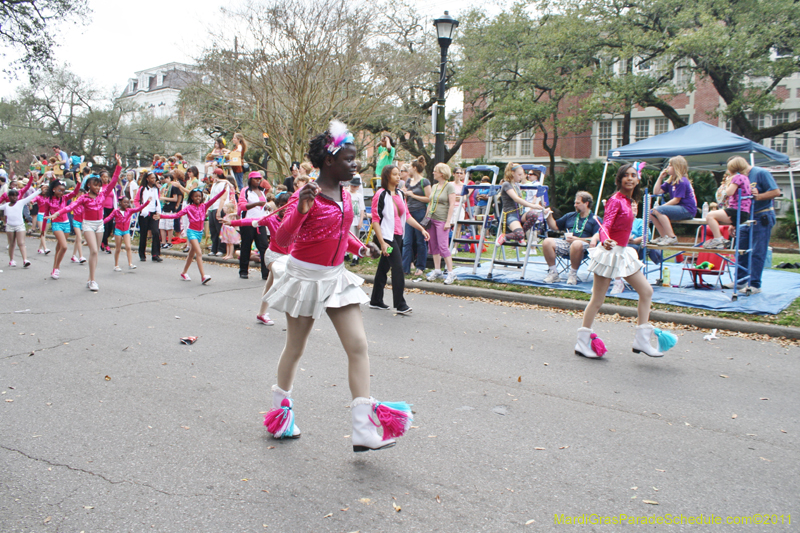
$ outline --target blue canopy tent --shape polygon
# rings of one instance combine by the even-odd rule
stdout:
[[[680,155],[686,159],[692,170],[721,171],[725,170],[729,158],[733,156],[741,156],[749,160],[752,166],[789,165],[789,159],[787,155],[768,148],[756,142],[703,122],[693,124],[615,149],[609,150],[605,164],[596,206],[595,215],[598,210],[608,167],[611,161],[644,161],[651,165],[664,167],[669,158]],[[798,233],[798,243],[800,246],[800,229],[793,176],[790,166],[789,174],[793,204]]]

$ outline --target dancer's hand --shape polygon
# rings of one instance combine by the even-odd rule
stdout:
[[[425,241],[429,241],[430,239],[430,235],[424,228],[422,231],[423,236]]]
[[[306,214],[312,207],[316,196],[320,189],[316,183],[312,181],[305,185],[298,196],[298,211],[302,214]]]
[[[615,241],[611,239],[608,239],[603,242],[603,247],[607,250],[611,250],[617,245],[616,241]]]

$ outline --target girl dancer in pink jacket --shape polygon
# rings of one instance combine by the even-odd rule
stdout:
[[[89,278],[86,286],[92,291],[99,291],[99,286],[95,279],[98,257],[98,251],[104,229],[103,222],[103,206],[106,196],[114,193],[114,188],[118,180],[121,170],[121,161],[118,155],[115,155],[117,165],[111,181],[104,186],[99,176],[91,176],[87,178],[84,187],[86,192],[70,205],[50,215],[48,220],[83,206],[83,218],[82,227],[87,244],[90,250],[89,265]]]
[[[118,203],[118,207],[111,212],[103,221],[104,225],[113,220],[114,222],[115,249],[114,254],[115,264],[114,271],[120,272],[119,259],[122,241],[124,241],[130,270],[136,269],[136,265],[132,264],[132,254],[130,234],[131,219],[133,215],[142,211],[150,202],[149,198],[145,203],[134,209],[130,209],[130,200],[126,197],[122,197]]]
[[[200,246],[203,236],[204,222],[208,208],[221,197],[226,193],[226,189],[222,190],[214,197],[205,203],[202,202],[203,198],[202,190],[198,189],[194,189],[189,193],[187,205],[177,213],[162,213],[160,218],[167,219],[173,219],[182,217],[185,213],[189,220],[189,227],[187,230],[187,235],[190,247],[181,278],[186,281],[191,281],[188,272],[194,258],[196,260],[198,269],[201,276],[201,281],[204,286],[211,280],[211,276],[205,275],[203,266],[202,251]]]
[[[660,357],[678,341],[673,334],[655,328],[649,322],[649,317],[653,290],[642,271],[643,266],[634,250],[627,246],[634,218],[632,203],[640,198],[640,170],[642,163],[622,165],[618,171],[615,179],[617,190],[606,203],[604,217],[600,230],[592,239],[600,239],[601,244],[590,249],[589,256],[591,260],[588,269],[594,275],[591,299],[584,311],[582,327],[578,331],[575,353],[588,358],[601,358],[607,351],[604,344],[592,330],[593,321],[605,299],[606,292],[612,280],[622,277],[637,291],[639,299],[637,324],[632,349],[636,353],[644,353],[651,357]],[[658,340],[658,348],[652,345],[651,338],[655,334]]]
[[[269,304],[264,297],[272,286],[276,277],[283,273],[286,263],[286,257],[289,252],[288,248],[280,246],[274,237],[283,219],[284,212],[282,210],[258,219],[240,219],[224,223],[233,226],[266,226],[273,237],[270,241],[268,249],[264,253],[264,263],[269,272],[262,295],[261,307],[256,318],[258,322],[270,326],[274,325],[267,312]],[[275,205],[279,209],[286,205],[289,198],[289,192],[284,191],[275,196]]]
[[[66,213],[69,200],[76,196],[80,191],[80,184],[77,184],[73,191],[65,194],[66,184],[56,178],[51,181],[48,186],[48,190],[45,195],[47,200],[46,209],[47,216],[43,219],[51,221],[52,230],[57,242],[54,260],[53,269],[51,273],[51,277],[57,280],[60,276],[60,266],[68,248],[66,236],[70,231],[70,223]],[[50,216],[50,213],[55,213],[57,212],[61,213],[57,216]]]
[[[320,170],[319,178],[292,195],[281,225],[272,237],[281,246],[291,248],[285,271],[275,282],[265,296],[272,309],[285,312],[287,323],[286,341],[277,369],[277,384],[273,386],[273,409],[266,414],[264,424],[275,438],[298,438],[301,430],[295,425],[291,393],[298,365],[315,321],[324,311],[331,319],[348,357],[349,383],[353,399],[351,405],[353,451],[358,452],[386,448],[395,445],[394,437],[403,435],[411,423],[411,408],[403,402],[389,404],[378,402],[370,396],[370,373],[366,338],[360,305],[369,300],[360,286],[364,280],[344,269],[344,258],[346,251],[363,258],[369,252],[374,258],[380,254],[376,246],[366,247],[349,232],[353,216],[350,193],[341,186],[350,181],[357,170],[355,140],[342,123],[333,121],[328,131],[313,138],[310,143],[308,156],[312,164]],[[383,435],[378,434],[376,423],[382,425]]]

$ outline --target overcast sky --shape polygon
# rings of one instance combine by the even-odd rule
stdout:
[[[56,63],[68,63],[71,70],[83,79],[91,80],[111,96],[113,90],[121,90],[135,72],[172,62],[193,62],[203,48],[205,31],[219,16],[220,6],[225,4],[215,0],[139,0],[135,2],[125,2],[117,0],[88,0],[92,13],[88,22],[81,26],[70,24],[53,25],[52,29],[57,32],[60,45],[55,51]],[[497,0],[412,0],[424,14],[431,16],[431,21],[446,10],[455,15],[473,5],[487,5]],[[17,83],[5,81],[0,92],[0,96],[13,97]],[[448,108],[452,108],[454,103],[448,97]]]

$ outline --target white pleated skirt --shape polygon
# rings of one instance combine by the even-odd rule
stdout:
[[[286,313],[293,317],[305,316],[318,319],[326,308],[338,308],[353,304],[366,304],[369,300],[361,286],[364,280],[346,269],[343,263],[337,266],[320,269],[310,269],[302,266],[288,255],[272,264],[272,269],[275,280],[272,287],[263,298],[273,310]]]
[[[606,250],[601,244],[588,251],[590,262],[587,269],[590,272],[606,278],[613,279],[620,277],[624,278],[634,274],[642,268],[643,264],[638,258],[636,251],[630,247],[616,246],[611,250]]]

